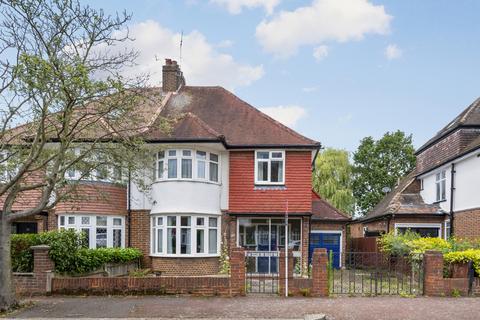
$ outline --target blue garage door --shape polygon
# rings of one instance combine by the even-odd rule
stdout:
[[[314,248],[326,248],[328,253],[333,252],[333,268],[340,268],[340,239],[341,235],[336,233],[310,233],[309,260],[310,264],[313,254]]]

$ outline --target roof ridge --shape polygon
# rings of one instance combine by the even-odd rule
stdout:
[[[466,118],[469,116],[472,111],[478,107],[480,102],[480,98],[478,98],[468,107],[467,108],[465,114],[461,117],[460,121],[461,123],[465,122]]]
[[[282,129],[286,129],[289,133],[297,137],[313,143],[316,144],[321,145],[321,143],[317,141],[311,139],[304,136],[292,129],[269,116],[248,103],[226,89],[220,86],[217,86],[237,100],[241,102],[249,108],[252,109],[261,115],[262,117],[276,125],[278,127]]]

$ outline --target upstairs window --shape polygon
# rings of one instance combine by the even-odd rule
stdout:
[[[435,181],[436,187],[436,201],[442,201],[446,200],[446,172],[447,171],[443,170],[436,174],[436,183]]]
[[[154,167],[155,176],[159,180],[168,179],[195,180],[199,180],[215,182],[219,182],[219,155],[216,154],[198,150],[199,151],[186,149],[184,150],[167,150],[158,152],[156,156],[156,163]]]
[[[285,176],[285,151],[256,151],[255,156],[255,184],[273,184],[280,185],[284,184]]]

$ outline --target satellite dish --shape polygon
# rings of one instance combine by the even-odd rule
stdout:
[[[383,189],[382,187],[382,192],[385,193],[385,194],[390,192],[391,190],[391,188],[389,187],[384,187]]]

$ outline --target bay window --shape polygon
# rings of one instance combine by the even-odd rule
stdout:
[[[255,151],[255,184],[270,184],[283,185],[285,178],[285,151]]]
[[[182,180],[197,180],[204,181],[219,182],[219,155],[214,153],[198,150],[180,149],[182,150],[171,150],[159,151],[156,155],[155,172],[154,176],[159,180],[169,179],[173,180],[177,179]]]
[[[443,170],[436,174],[436,179],[435,183],[436,187],[436,201],[442,201],[446,200],[446,172],[447,171]]]
[[[151,220],[152,226],[151,253],[155,256],[176,256],[180,257],[184,256],[188,257],[197,256],[218,256],[219,252],[219,218],[210,216],[198,215],[166,215],[162,216],[154,216]]]
[[[58,220],[59,230],[72,230],[84,233],[84,242],[86,247],[93,248],[120,247],[125,247],[125,230],[124,217],[120,216],[108,216],[82,215],[77,214],[73,215],[59,215]]]

